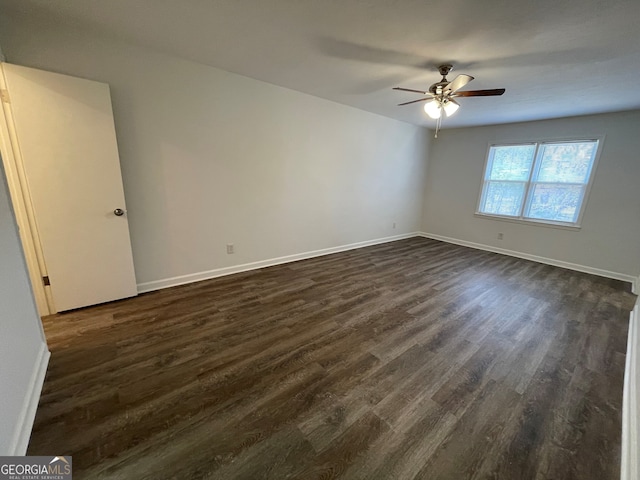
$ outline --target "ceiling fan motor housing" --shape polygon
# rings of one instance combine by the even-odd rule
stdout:
[[[430,86],[428,91],[432,94],[438,96],[438,95],[442,95],[444,87],[449,84],[449,82],[445,80],[446,81],[441,81],[433,84]]]
[[[445,78],[454,67],[450,64],[443,64],[438,67],[439,72],[442,77],[441,81],[435,83],[430,86],[428,91],[435,95],[441,95],[444,87],[449,84],[449,81]]]

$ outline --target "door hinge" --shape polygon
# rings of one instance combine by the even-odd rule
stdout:
[[[10,103],[10,101],[9,92],[5,89],[0,89],[0,100],[5,103]]]
[[[50,280],[48,276],[44,276],[42,277],[44,286],[50,286]]]

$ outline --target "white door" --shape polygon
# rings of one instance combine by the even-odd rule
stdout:
[[[62,311],[137,295],[137,291],[109,88],[107,84],[3,63],[3,68],[19,151],[23,165],[47,273],[56,311]]]

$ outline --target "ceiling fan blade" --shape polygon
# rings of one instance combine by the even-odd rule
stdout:
[[[418,90],[410,89],[399,87],[393,87],[394,90],[404,91],[418,93],[427,95],[431,95],[427,92]]]
[[[470,91],[461,91],[457,92],[452,96],[461,97],[485,96],[497,96],[501,95],[505,93],[505,88],[499,89],[478,90]]]
[[[431,100],[434,98],[432,97],[427,97],[420,99],[403,103],[399,104],[398,105],[398,106],[402,106],[415,103],[424,101]]]
[[[471,76],[464,74],[460,74],[452,81],[443,88],[443,93],[448,94],[456,92],[459,89],[463,87],[475,78]]]

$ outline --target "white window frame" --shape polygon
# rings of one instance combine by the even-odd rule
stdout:
[[[580,229],[584,213],[604,142],[604,136],[561,138],[545,138],[541,139],[490,143],[487,148],[478,198],[475,214],[478,217],[532,225],[537,225],[573,229]],[[540,147],[545,144],[578,143],[581,142],[597,142],[596,152],[590,169],[588,182],[584,184],[573,184],[559,181],[563,186],[574,185],[584,186],[578,214],[575,223],[525,217],[524,213],[530,206],[532,199],[531,191],[533,186],[538,183],[551,184],[555,182],[533,182],[532,179],[537,177],[540,166],[538,156]],[[525,189],[522,202],[518,216],[501,215],[479,211],[484,200],[487,171],[492,147],[511,146],[523,146],[525,145],[535,145],[535,150],[533,156],[533,161],[527,181],[517,181],[501,180],[501,182],[525,183]]]

